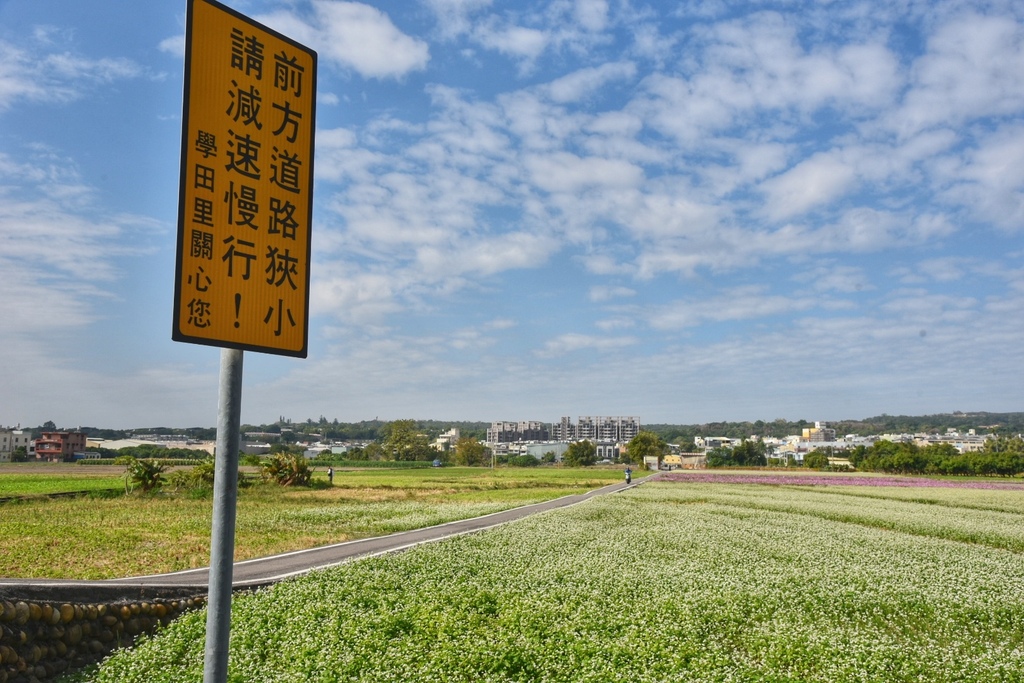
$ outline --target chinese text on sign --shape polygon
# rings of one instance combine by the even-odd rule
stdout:
[[[307,353],[309,268],[310,264],[316,76],[316,53],[214,1],[190,0],[187,39],[173,340],[304,357]]]

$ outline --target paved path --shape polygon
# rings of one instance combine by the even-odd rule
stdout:
[[[389,535],[346,542],[235,563],[233,569],[233,590],[243,590],[266,586],[287,578],[348,562],[354,559],[398,551],[421,544],[463,534],[484,530],[544,511],[571,506],[599,495],[614,493],[639,484],[644,480],[634,480],[633,484],[618,483],[585,493],[520,507],[484,516]],[[113,602],[124,600],[203,595],[208,591],[209,567],[164,574],[100,581],[60,580],[50,579],[26,580],[0,579],[0,598],[10,596],[25,600],[39,600],[77,602]]]

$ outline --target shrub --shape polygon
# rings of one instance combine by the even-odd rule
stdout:
[[[508,458],[508,465],[515,467],[535,467],[539,465],[538,459],[530,455],[519,455]]]
[[[263,480],[272,481],[284,486],[309,486],[311,481],[312,473],[308,460],[302,455],[283,453],[276,453],[262,465]]]
[[[174,471],[167,476],[167,485],[177,491],[191,491],[211,489],[214,481],[215,466],[213,459],[207,459],[200,462],[193,467]]]
[[[163,476],[166,466],[162,461],[149,459],[145,460],[139,460],[132,456],[122,456],[116,459],[117,464],[125,465],[126,471],[126,491],[130,493],[129,480],[132,485],[132,489],[136,486],[140,488],[142,492],[148,492],[159,488],[163,482]]]

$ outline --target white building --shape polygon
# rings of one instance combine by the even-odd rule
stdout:
[[[0,462],[11,462],[14,451],[21,447],[25,448],[27,454],[31,453],[32,449],[32,437],[29,431],[18,429],[0,429]]]
[[[731,448],[741,443],[743,439],[726,437],[702,437],[698,436],[694,438],[694,445],[699,449],[709,450],[721,447]]]
[[[457,426],[440,435],[432,444],[432,447],[438,451],[445,452],[454,447],[460,438],[460,430]]]

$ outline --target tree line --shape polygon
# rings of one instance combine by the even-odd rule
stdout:
[[[804,455],[803,466],[821,470],[830,466],[830,458],[846,458],[856,470],[894,474],[915,474],[981,476],[1013,476],[1024,473],[1024,440],[1019,436],[1000,436],[986,441],[982,449],[976,452],[961,453],[950,443],[940,443],[921,446],[912,442],[877,441],[871,446],[859,445],[851,449],[841,449],[828,446],[816,449]],[[771,457],[763,442],[744,440],[735,447],[720,447],[707,451],[707,467],[754,467],[767,465]]]
[[[881,440],[869,447],[858,446],[849,453],[850,463],[859,470],[901,474],[926,474],[992,476],[1013,476],[1024,472],[1024,441],[1019,437],[1003,437],[987,440],[981,450],[976,452],[961,453],[949,443],[920,446],[914,443]]]
[[[850,434],[864,436],[892,433],[942,433],[952,428],[962,433],[974,428],[979,433],[1024,433],[1024,412],[1002,413],[978,412],[955,412],[953,413],[918,416],[893,416],[885,414],[858,420],[829,421],[828,425],[840,435]],[[763,420],[731,422],[724,421],[685,425],[673,424],[645,424],[644,429],[655,433],[669,442],[682,445],[685,451],[688,445],[692,445],[697,437],[710,437],[717,436],[739,439],[749,438],[753,436],[778,438],[801,433],[804,428],[814,427],[814,423],[803,419],[793,421],[780,418],[770,421]]]

